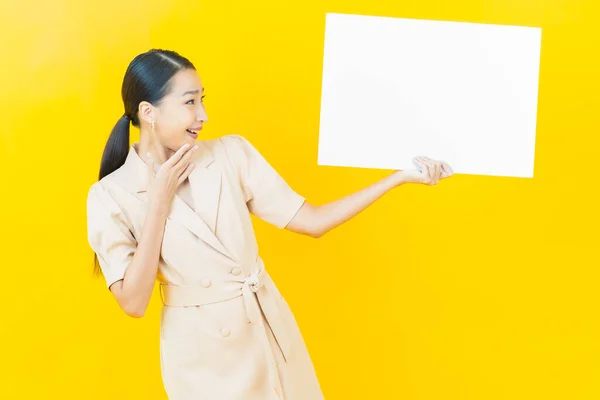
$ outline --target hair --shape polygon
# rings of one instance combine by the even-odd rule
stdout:
[[[106,143],[102,156],[99,174],[99,180],[115,171],[125,163],[130,147],[130,121],[133,126],[140,127],[140,121],[138,109],[141,102],[145,101],[157,107],[166,95],[170,92],[172,79],[177,72],[186,69],[196,69],[194,65],[186,58],[174,51],[158,49],[152,49],[144,53],[137,55],[130,63],[124,75],[121,92],[122,99],[124,106],[124,114],[115,124]],[[97,276],[101,273],[97,255],[94,254],[94,271]]]

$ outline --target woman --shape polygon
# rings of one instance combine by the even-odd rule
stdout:
[[[125,112],[112,131],[103,153],[99,181],[91,186],[87,199],[88,239],[97,259],[96,270],[103,273],[107,286],[124,312],[133,317],[143,316],[149,303],[156,278],[160,284],[162,302],[160,336],[161,371],[166,392],[171,400],[203,399],[218,400],[317,400],[323,397],[312,363],[292,313],[267,272],[258,253],[250,213],[278,227],[317,238],[356,215],[392,188],[408,182],[434,184],[453,173],[445,163],[423,158],[417,159],[423,171],[397,171],[371,186],[345,198],[320,206],[311,205],[285,182],[248,140],[239,135],[227,135],[217,139],[196,141],[204,123],[208,120],[203,103],[203,85],[192,63],[173,51],[152,50],[136,56],[127,69],[121,89]],[[141,130],[140,143],[129,144],[129,122]]]

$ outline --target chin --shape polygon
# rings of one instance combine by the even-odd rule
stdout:
[[[194,137],[190,136],[192,135],[187,134],[184,140],[184,143],[193,143],[198,139],[199,135],[197,135]]]

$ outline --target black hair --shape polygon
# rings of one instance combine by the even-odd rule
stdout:
[[[124,114],[117,122],[111,132],[104,149],[99,172],[99,180],[112,173],[124,164],[130,149],[130,123],[137,127],[141,127],[138,111],[139,105],[142,101],[146,101],[157,107],[171,88],[171,81],[177,72],[186,69],[195,69],[194,65],[186,58],[174,51],[158,49],[152,49],[144,53],[137,55],[130,63],[125,73],[122,85],[121,93],[124,106]],[[96,253],[94,259],[94,271],[98,276],[101,272]]]

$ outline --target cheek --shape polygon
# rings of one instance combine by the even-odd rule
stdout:
[[[173,116],[173,126],[176,126],[179,131],[184,130],[190,127],[193,123],[195,119],[195,115],[194,112],[193,107],[186,106],[186,107],[177,110],[177,111]]]
[[[176,107],[170,109],[162,115],[163,121],[162,125],[166,134],[180,134],[187,128],[193,124],[194,118],[193,112],[191,107]]]

